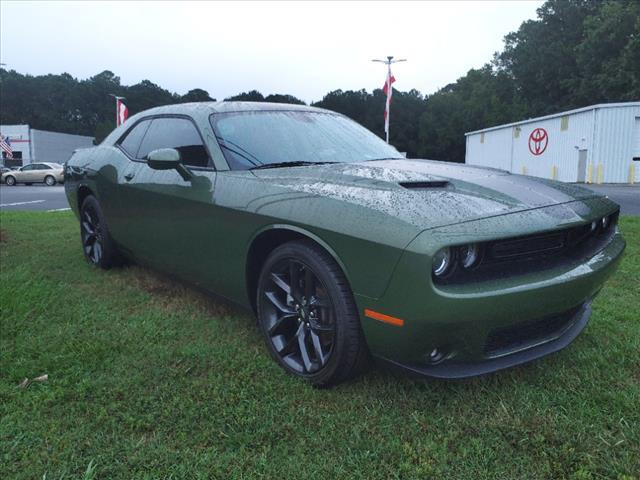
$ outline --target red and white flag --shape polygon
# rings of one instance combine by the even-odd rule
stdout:
[[[124,103],[122,102],[121,98],[116,98],[117,114],[117,126],[119,126],[124,123],[128,116],[128,109]]]
[[[386,100],[385,112],[384,113],[385,126],[384,128],[387,135],[387,141],[388,143],[389,125],[390,107],[392,96],[392,85],[395,81],[395,78],[389,68],[387,78],[384,85],[383,90],[387,97]]]

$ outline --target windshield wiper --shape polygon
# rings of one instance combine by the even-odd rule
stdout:
[[[327,164],[334,164],[339,162],[329,162],[331,161],[323,162],[299,161],[293,161],[291,162],[283,162],[267,163],[250,168],[249,170],[253,170],[275,168],[291,167],[300,166],[320,165]]]

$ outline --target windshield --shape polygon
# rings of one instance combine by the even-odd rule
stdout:
[[[328,113],[304,111],[250,111],[212,114],[211,123],[230,168],[236,170],[247,169],[269,164],[278,165],[287,164],[354,162],[402,157],[397,150],[357,123],[339,115]]]

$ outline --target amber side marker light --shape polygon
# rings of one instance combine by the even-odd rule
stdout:
[[[404,320],[394,317],[377,312],[369,309],[365,309],[364,312],[365,316],[376,320],[396,326],[402,327],[404,324]]]

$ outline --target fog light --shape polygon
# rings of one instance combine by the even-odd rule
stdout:
[[[463,268],[467,269],[472,267],[478,262],[480,250],[478,244],[471,244],[460,247],[460,260]]]
[[[444,353],[440,350],[438,348],[434,348],[430,353],[428,357],[430,363],[437,363],[441,361],[444,357]]]
[[[442,276],[446,274],[450,269],[452,262],[451,248],[447,247],[441,249],[434,255],[433,260],[433,265],[432,269],[435,276]]]

